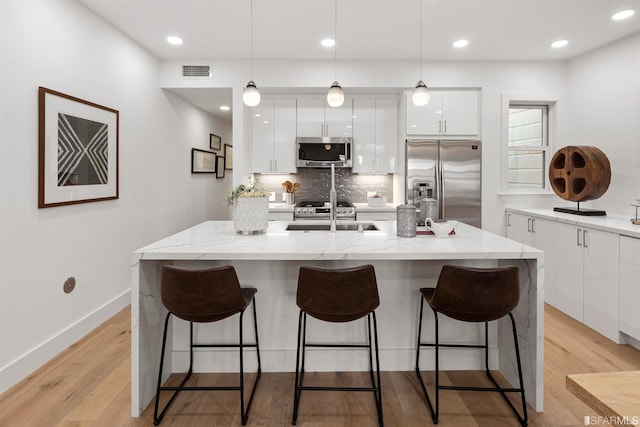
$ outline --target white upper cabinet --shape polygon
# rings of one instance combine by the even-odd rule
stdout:
[[[353,104],[353,115],[354,159],[352,172],[357,173],[394,173],[396,168],[398,130],[397,125],[397,118],[398,112],[397,101],[393,99],[354,99]]]
[[[296,173],[295,150],[296,126],[296,99],[263,99],[259,105],[251,109],[252,135],[251,139],[252,169],[255,173]]]
[[[324,98],[298,98],[297,103],[297,136],[304,137],[320,137],[324,136],[333,137],[352,137],[353,115],[352,100],[347,98],[342,106],[336,108],[328,106]]]
[[[477,137],[479,133],[479,92],[474,90],[464,91],[432,91],[429,103],[424,106],[415,106],[411,100],[411,92],[405,93],[406,117],[406,127],[405,131],[407,135],[428,136]]]

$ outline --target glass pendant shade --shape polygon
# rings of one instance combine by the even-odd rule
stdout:
[[[430,99],[430,95],[427,87],[421,79],[417,84],[412,94],[412,101],[414,105],[419,106],[423,106],[428,104]]]
[[[332,107],[339,107],[343,105],[344,101],[344,93],[342,88],[338,82],[334,81],[329,90],[327,96],[327,103]]]
[[[261,97],[260,93],[258,90],[254,81],[249,81],[243,91],[243,95],[242,96],[244,104],[250,107],[256,106],[260,103]]]

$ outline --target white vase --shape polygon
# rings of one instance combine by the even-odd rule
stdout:
[[[266,231],[268,227],[269,204],[268,197],[259,197],[253,198],[241,197],[238,198],[234,207],[233,217],[235,230],[243,234],[247,234],[262,233]]]

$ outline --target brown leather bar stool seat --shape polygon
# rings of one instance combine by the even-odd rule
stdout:
[[[165,320],[154,412],[154,424],[158,426],[172,402],[180,391],[220,391],[237,390],[240,394],[241,423],[245,426],[258,381],[261,375],[261,367],[255,301],[256,288],[240,286],[234,267],[228,266],[193,270],[163,265],[161,272],[161,295],[162,303],[168,311]],[[191,376],[193,368],[193,348],[227,347],[239,348],[239,385],[227,387],[189,386],[185,385]],[[162,386],[162,379],[168,324],[171,315],[189,322],[190,330],[190,368],[178,387]],[[239,342],[230,344],[194,344],[193,323],[208,323],[222,320],[239,313]],[[243,355],[245,347],[255,347],[258,365],[256,378],[247,404],[245,409],[244,376],[244,360]],[[245,344],[243,336],[243,317],[245,310],[253,301],[255,343]],[[161,391],[174,391],[170,399],[158,415],[159,399]]]
[[[439,390],[463,390],[500,392],[523,426],[527,425],[527,413],[520,356],[515,321],[511,312],[518,304],[520,298],[519,289],[519,275],[517,266],[510,266],[498,268],[472,268],[449,265],[444,265],[441,271],[436,288],[420,288],[421,297],[416,362],[416,372],[429,407],[433,421],[437,425],[439,416]],[[439,381],[439,347],[483,348],[485,352],[485,373],[495,387],[442,386]],[[488,361],[488,322],[499,319],[508,315],[511,320],[519,380],[519,388],[508,388],[499,386],[489,370]],[[485,322],[485,345],[439,344],[438,313],[457,320],[467,322]],[[420,351],[422,347],[435,347],[435,406],[431,401],[420,372]],[[424,343],[421,338],[424,301],[428,303],[434,313],[435,321],[435,343]],[[520,393],[522,402],[522,416],[518,412],[505,393]]]
[[[379,305],[379,297],[374,267],[370,264],[358,267],[341,269],[330,269],[311,267],[300,267],[297,292],[297,304],[300,309],[299,315],[293,416],[292,424],[296,424],[301,393],[303,390],[326,391],[347,391],[372,392],[375,400],[379,425],[383,427],[382,402],[381,398],[379,352],[375,310]],[[371,387],[322,387],[303,385],[305,369],[305,353],[307,347],[336,348],[362,348],[368,350]],[[366,343],[310,343],[306,342],[307,315],[325,322],[342,323],[354,321],[366,317],[367,333]],[[371,342],[375,343],[375,374],[374,367],[373,346]],[[373,342],[372,339],[372,319],[373,321]]]

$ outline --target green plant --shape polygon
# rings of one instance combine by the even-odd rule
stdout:
[[[250,198],[267,197],[271,194],[265,190],[261,182],[260,182],[251,176],[247,180],[247,184],[241,184],[228,193],[226,198],[227,204],[232,206],[236,204],[238,198]]]

